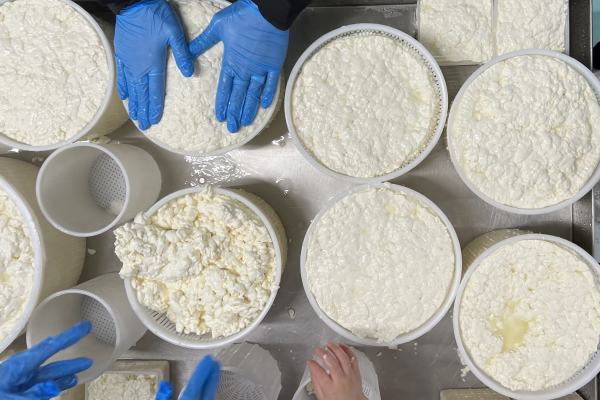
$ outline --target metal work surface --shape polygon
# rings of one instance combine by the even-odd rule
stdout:
[[[269,128],[243,148],[222,156],[207,158],[183,157],[165,151],[151,143],[129,122],[111,136],[114,143],[134,144],[148,151],[160,164],[163,180],[161,198],[179,189],[210,183],[226,187],[241,187],[263,198],[275,209],[283,221],[289,240],[289,256],[278,295],[272,308],[262,323],[247,339],[270,351],[282,370],[282,389],[279,399],[290,400],[297,389],[307,361],[313,356],[315,347],[324,345],[329,341],[344,341],[319,319],[307,301],[301,281],[299,263],[301,245],[310,222],[328,200],[354,185],[327,177],[312,167],[300,154],[289,136],[282,111]],[[463,247],[479,235],[500,228],[524,228],[573,240],[591,252],[592,244],[592,209],[590,196],[573,206],[552,214],[530,217],[506,213],[484,203],[463,184],[450,162],[443,137],[428,158],[411,172],[392,182],[417,190],[435,202],[446,214],[454,226]],[[432,331],[416,341],[401,346],[397,349],[357,347],[374,362],[383,399],[438,400],[441,389],[483,387],[470,372],[461,377],[462,366],[457,354],[450,316],[448,314]],[[315,6],[306,10],[291,29],[291,42],[285,70],[289,72],[300,55],[313,41],[331,30],[350,23],[366,22],[386,24],[416,37],[416,4],[409,4],[405,1],[380,1],[381,6],[356,6],[357,1],[330,1],[316,0]],[[205,354],[218,352],[185,349],[168,343],[148,332],[123,358],[170,360],[171,376],[177,391],[182,389],[199,361]],[[113,234],[108,233],[88,239],[88,248],[96,250],[94,255],[87,254],[81,282],[106,273],[119,271],[121,264],[113,251]],[[462,84],[477,67],[443,67],[452,100]],[[30,161],[39,154],[9,152],[10,156]],[[589,27],[571,25],[572,29],[582,29],[580,36],[571,33],[572,38],[589,35]],[[586,399],[595,398],[595,384],[585,392]],[[571,5],[586,2],[573,0]]]

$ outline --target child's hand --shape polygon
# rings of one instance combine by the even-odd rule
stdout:
[[[316,394],[319,400],[367,400],[362,391],[362,380],[359,369],[356,355],[348,346],[341,344],[339,346],[330,342],[327,346],[329,351],[318,348],[314,351],[323,361],[329,369],[330,374],[314,360],[308,361],[308,365],[311,375],[311,379],[314,386]]]

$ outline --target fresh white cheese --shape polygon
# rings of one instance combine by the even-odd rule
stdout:
[[[10,333],[23,313],[29,299],[33,284],[34,270],[34,256],[33,245],[28,226],[23,215],[16,204],[4,190],[0,189],[0,341],[6,338]]]
[[[587,80],[573,68],[553,57],[541,56],[519,56],[497,63],[478,76],[465,92],[458,105],[451,132],[454,152],[460,166],[469,181],[484,194],[502,204],[518,208],[533,209],[548,207],[569,199],[579,192],[587,183],[595,170],[600,159],[600,106]]]
[[[437,311],[447,297],[455,269],[455,256],[451,237],[446,226],[437,214],[421,200],[402,192],[387,188],[383,189],[368,189],[351,194],[333,205],[318,221],[309,239],[305,268],[310,288],[319,306],[327,316],[359,337],[370,337],[382,342],[392,341],[398,336],[419,327]]]
[[[498,4],[496,36],[498,53],[500,55],[513,51],[527,49],[544,49],[565,52],[565,35],[568,0],[497,0]]]
[[[259,106],[257,115],[253,123],[245,127],[241,126],[239,131],[233,134],[228,131],[226,123],[218,122],[215,115],[215,101],[224,49],[223,43],[220,42],[195,60],[195,74],[188,79],[181,74],[170,49],[167,62],[165,107],[161,121],[146,131],[149,136],[175,149],[205,153],[222,149],[243,141],[259,127],[266,120],[268,111],[276,106],[277,98],[267,110]],[[181,21],[188,41],[195,39],[209,24],[214,14],[221,10],[224,6],[208,1],[191,1],[187,2],[171,2]]]
[[[86,400],[154,400],[158,388],[156,378],[150,375],[110,373],[105,373],[98,378],[86,384],[87,386],[87,393]]]
[[[109,68],[105,50],[98,34],[86,19],[70,6],[57,0],[20,0],[4,3],[0,8],[0,133],[25,144],[38,146],[51,145],[65,140],[77,134],[93,120],[101,106],[106,94],[109,78]]]
[[[420,41],[432,54],[438,62],[461,62],[465,61],[480,62],[488,61],[494,57],[492,26],[492,0],[420,0],[419,6],[420,30]]]
[[[597,350],[600,334],[600,294],[597,278],[585,261],[570,249],[552,242],[541,240],[524,240],[503,246],[481,262],[467,282],[460,305],[459,318],[460,333],[465,347],[474,363],[492,378],[511,390],[539,390],[560,384],[575,375],[586,365]]]
[[[175,324],[178,332],[201,334],[211,332],[213,338],[229,336],[242,330],[260,314],[269,300],[272,291],[277,289],[276,278],[276,254],[269,231],[257,214],[242,203],[228,196],[213,193],[208,186],[204,192],[186,195],[173,200],[161,207],[149,219],[140,214],[132,221],[115,230],[116,242],[116,253],[123,263],[120,273],[123,278],[130,277],[139,301],[145,307],[163,313]]]
[[[420,154],[428,144],[437,126],[440,106],[440,96],[432,72],[420,54],[397,39],[370,33],[363,33],[336,38],[320,49],[305,62],[294,84],[292,96],[292,119],[297,134],[303,145],[315,159],[330,170],[353,177],[368,178],[388,174],[404,166]]]

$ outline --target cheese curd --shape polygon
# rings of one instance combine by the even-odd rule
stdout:
[[[353,177],[364,178],[376,177],[390,173],[404,166],[420,154],[428,144],[437,126],[440,109],[440,96],[433,74],[419,53],[396,39],[372,33],[360,33],[334,39],[316,52],[306,61],[295,81],[291,98],[292,119],[297,134],[304,147],[318,162],[333,171]]]
[[[17,205],[4,190],[0,189],[0,341],[4,340],[10,333],[23,313],[28,302],[33,284],[34,270],[34,254],[33,245],[28,226],[22,214]]]
[[[364,190],[351,194],[334,204],[318,221],[309,239],[305,268],[310,289],[322,311],[329,317],[357,336],[375,338],[380,342],[390,342],[402,334],[417,328],[427,321],[440,307],[448,295],[455,269],[455,257],[451,235],[440,217],[424,202],[408,194],[388,188]]]
[[[565,35],[568,0],[497,0],[498,4],[496,33],[498,56],[513,51],[527,49],[544,49],[565,52]]]
[[[212,189],[208,186],[203,192],[186,195],[173,200],[161,207],[149,219],[140,213],[132,223],[128,223],[115,230],[117,255],[123,263],[120,273],[123,278],[132,278],[132,285],[136,289],[138,301],[144,306],[167,315],[176,326],[177,332],[192,333],[199,335],[211,332],[213,338],[232,335],[243,329],[258,316],[265,307],[273,291],[278,289],[276,271],[276,253],[269,231],[257,214],[242,203],[228,196],[213,193]]]
[[[554,205],[569,199],[579,192],[587,183],[594,172],[600,159],[600,107],[594,93],[585,78],[574,69],[556,58],[544,56],[519,56],[497,63],[479,75],[466,90],[457,107],[450,133],[452,138],[454,155],[468,180],[485,195],[504,205],[526,209],[538,209]]]
[[[0,8],[0,132],[12,139],[29,145],[42,146],[58,143],[76,135],[91,122],[101,107],[107,91],[109,78],[109,68],[105,50],[98,34],[86,19],[72,7],[57,0],[20,0],[4,3]]]
[[[481,62],[486,62],[494,57],[492,29],[492,0],[421,0],[419,4],[420,10],[420,41],[432,54],[440,62],[460,62],[464,61]]]
[[[474,363],[492,378],[511,390],[539,390],[560,384],[578,373],[589,361],[597,349],[600,332],[600,295],[597,279],[585,261],[571,250],[559,244],[542,240],[522,240],[504,246],[494,252],[480,263],[467,282],[460,305],[459,314],[460,333],[465,347]]]
[[[88,383],[86,400],[154,400],[157,390],[157,384],[155,376],[136,374],[106,373],[98,378]]]
[[[277,102],[276,97],[268,110],[259,106],[256,118],[249,126],[240,126],[240,130],[234,134],[229,132],[225,123],[217,120],[215,114],[215,101],[224,49],[223,43],[219,42],[195,60],[195,74],[190,78],[184,77],[179,70],[170,48],[167,62],[166,79],[166,92],[163,117],[159,123],[150,127],[145,133],[151,137],[175,149],[204,153],[216,151],[244,141],[265,121]],[[197,37],[209,24],[214,14],[221,10],[224,6],[207,1],[191,1],[189,2],[171,2],[182,23],[187,40],[190,41]]]

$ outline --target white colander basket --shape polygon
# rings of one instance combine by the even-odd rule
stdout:
[[[203,349],[221,347],[234,342],[239,341],[257,327],[266,315],[272,305],[277,294],[277,290],[272,291],[268,302],[256,319],[239,332],[227,337],[212,338],[212,334],[197,335],[193,333],[186,334],[177,332],[176,325],[167,318],[166,314],[150,310],[139,303],[136,292],[132,285],[130,278],[125,278],[125,285],[129,301],[136,314],[145,326],[156,335],[169,342],[186,348]],[[275,284],[279,286],[283,269],[287,258],[287,239],[283,225],[274,210],[262,199],[248,192],[237,189],[229,189],[213,188],[214,193],[227,196],[239,201],[255,212],[265,225],[271,236],[276,254],[276,277]],[[152,216],[160,207],[173,200],[183,196],[204,191],[201,187],[178,191],[160,200],[146,213],[148,217]]]
[[[332,177],[359,184],[377,183],[392,180],[410,171],[423,161],[429,154],[437,143],[442,134],[447,117],[448,103],[448,93],[446,83],[440,68],[434,58],[424,46],[407,34],[398,30],[384,25],[364,23],[349,25],[335,30],[323,36],[313,43],[300,57],[293,68],[286,87],[284,107],[287,126],[296,145],[302,155],[318,170]],[[385,36],[398,40],[402,45],[406,46],[422,57],[423,62],[428,66],[436,83],[439,97],[439,110],[437,124],[429,139],[428,145],[415,157],[407,162],[400,168],[388,174],[370,178],[358,178],[335,172],[321,164],[304,146],[295,129],[293,121],[292,98],[295,82],[305,63],[309,59],[324,46],[335,39],[352,35],[363,35],[368,34]]]
[[[600,350],[597,350],[588,363],[576,374],[565,382],[546,389],[536,391],[510,390],[488,375],[474,363],[463,343],[460,331],[460,306],[465,287],[470,278],[480,263],[494,252],[504,246],[523,240],[543,240],[555,243],[570,250],[580,256],[588,265],[593,273],[600,279],[600,267],[593,257],[576,245],[564,239],[549,235],[535,234],[520,230],[501,230],[484,235],[476,239],[465,248],[465,259],[472,262],[468,265],[463,266],[466,272],[456,295],[456,303],[453,313],[453,324],[455,337],[460,354],[474,375],[483,383],[495,391],[510,398],[520,400],[546,400],[555,399],[570,394],[583,387],[600,372]]]

